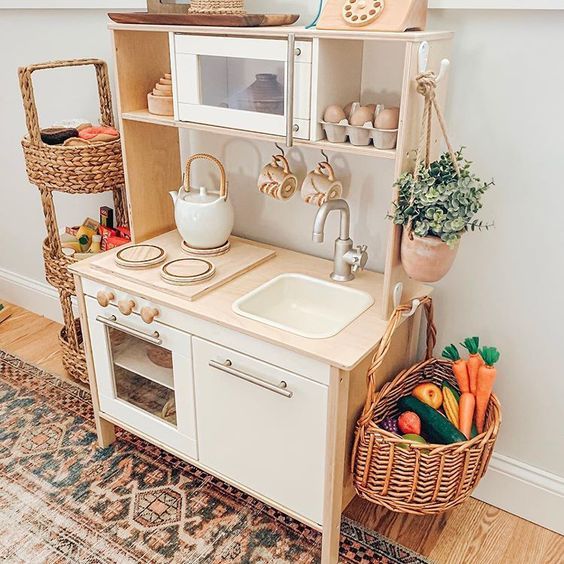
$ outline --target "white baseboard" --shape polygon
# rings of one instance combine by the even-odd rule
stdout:
[[[494,454],[486,474],[473,494],[473,497],[544,527],[564,535],[564,478],[547,472],[501,454]]]
[[[62,322],[62,317],[60,304],[57,290],[45,282],[39,282],[33,279],[8,270],[0,267],[0,298],[58,322]]]

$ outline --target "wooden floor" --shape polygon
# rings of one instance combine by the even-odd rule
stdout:
[[[564,537],[479,501],[472,499],[461,507],[441,516],[433,517],[416,517],[396,514],[357,498],[347,508],[346,515],[389,538],[440,564],[564,564]],[[61,360],[57,337],[60,326],[56,323],[13,305],[13,315],[0,324],[0,349],[7,351],[54,374],[67,378]]]

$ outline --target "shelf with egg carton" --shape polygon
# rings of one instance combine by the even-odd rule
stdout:
[[[336,105],[329,106],[324,113],[324,119],[319,122],[323,129],[328,141],[332,143],[349,143],[355,146],[367,146],[372,143],[376,149],[385,150],[395,149],[397,143],[399,119],[399,107],[386,108],[382,105],[373,104],[362,106],[358,103],[351,103],[345,110]]]
[[[284,138],[274,135],[222,127],[175,120],[173,116],[165,116],[152,114],[146,109],[121,113],[121,120],[148,123],[169,127],[233,136],[264,141],[284,143]],[[294,145],[335,152],[353,154],[388,159],[396,159],[396,153],[395,149],[379,149],[373,145],[357,146],[350,143],[337,143],[322,139],[314,141],[294,139]]]

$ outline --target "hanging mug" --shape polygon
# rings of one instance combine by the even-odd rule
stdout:
[[[271,162],[263,168],[259,177],[257,185],[258,189],[263,193],[279,200],[286,200],[292,197],[296,191],[298,183],[297,178],[290,170],[289,164],[286,158],[282,155],[273,155]]]
[[[343,190],[342,183],[336,179],[333,169],[328,162],[320,162],[313,171],[309,172],[304,180],[301,190],[301,194],[304,201],[309,204],[321,206],[329,200],[341,198]]]

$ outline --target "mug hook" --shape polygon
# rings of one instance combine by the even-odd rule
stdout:
[[[275,141],[275,146],[280,152],[283,157],[285,157],[285,153],[282,147],[276,142]]]
[[[329,159],[327,155],[323,149],[320,150],[320,151],[325,160],[324,162],[327,164],[331,164],[329,162]]]

